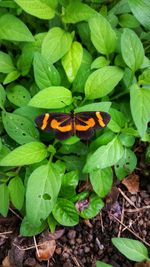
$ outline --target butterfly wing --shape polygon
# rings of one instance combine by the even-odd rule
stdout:
[[[85,140],[89,139],[93,136],[95,128],[96,129],[100,129],[106,127],[106,126],[110,120],[110,116],[108,113],[104,112],[96,111],[98,112],[85,112],[75,113],[75,129],[76,135],[80,138]]]
[[[35,121],[38,127],[42,130],[46,132],[48,132],[53,131],[56,138],[60,140],[64,140],[70,137],[73,133],[72,119],[70,114],[57,112],[53,112],[55,113],[45,113],[41,115],[36,117]]]

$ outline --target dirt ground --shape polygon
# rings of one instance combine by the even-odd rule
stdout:
[[[20,220],[14,212],[18,212],[12,209],[11,209],[7,218],[0,216],[0,264],[4,267],[23,267],[21,266],[30,267],[50,266],[59,267],[59,266],[66,267],[96,267],[96,260],[100,260],[112,265],[114,267],[129,267],[133,266],[146,267],[150,265],[135,265],[135,262],[130,261],[117,251],[112,244],[111,239],[113,237],[124,237],[136,239],[143,242],[150,251],[150,169],[150,165],[145,163],[144,154],[144,148],[140,146],[136,148],[136,153],[138,157],[138,165],[136,170],[127,179],[122,182],[115,182],[109,195],[104,199],[105,203],[105,207],[96,217],[91,220],[80,220],[79,225],[70,228],[68,227],[59,227],[53,235],[47,230],[34,238],[23,237],[19,236],[19,230]],[[49,260],[40,261],[40,250],[44,242],[46,242],[46,250],[50,244],[50,250],[51,256]]]

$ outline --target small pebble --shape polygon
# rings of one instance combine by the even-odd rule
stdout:
[[[85,247],[84,250],[85,254],[86,253],[90,252],[90,247]]]
[[[71,239],[75,239],[76,235],[76,231],[74,230],[69,230],[68,234],[67,235],[68,238]]]

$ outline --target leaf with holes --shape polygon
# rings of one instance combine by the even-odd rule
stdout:
[[[13,114],[7,112],[3,112],[2,114],[2,118],[4,126],[5,129],[8,135],[19,144],[23,144],[38,140],[39,138],[39,133],[31,121],[24,117],[19,115]]]
[[[134,152],[131,150],[127,148],[125,148],[124,151],[124,153],[122,157],[115,165],[115,171],[117,178],[121,180],[129,174],[136,168],[137,162],[137,158]]]
[[[60,189],[62,176],[59,172],[59,168],[54,164],[50,163],[52,164],[43,165],[35,169],[31,174],[28,181],[27,187],[26,198],[26,202],[27,218],[31,224],[32,225],[38,226],[41,225],[41,222],[46,219],[51,212],[53,208],[57,198]]]
[[[23,86],[21,85],[17,85],[13,87],[7,89],[7,97],[10,102],[19,107],[21,107],[27,105],[27,104],[31,98],[29,91]]]

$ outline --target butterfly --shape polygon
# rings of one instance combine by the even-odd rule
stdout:
[[[73,111],[69,112],[71,113],[63,113],[59,112],[45,113],[40,115],[36,117],[35,121],[38,127],[42,130],[46,132],[48,132],[53,131],[54,133],[55,138],[61,140],[65,140],[74,135],[78,136],[80,139],[87,140],[91,138],[94,134],[94,130],[97,129],[101,129],[105,127],[107,127],[106,126],[110,120],[110,116],[108,113],[104,112],[97,111],[95,112],[92,111],[88,112],[80,112],[76,113]]]

